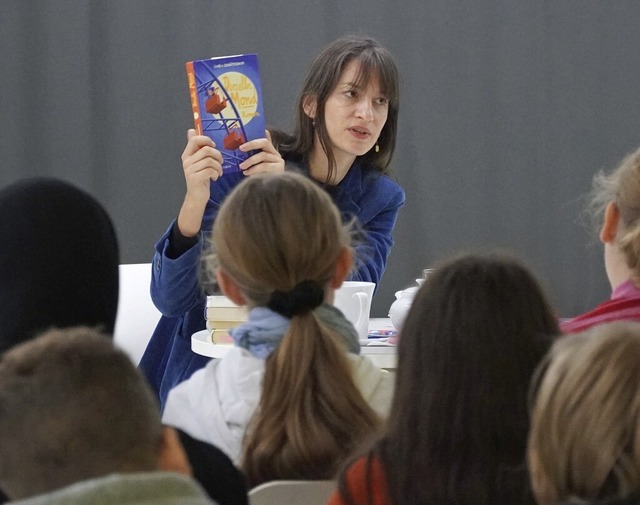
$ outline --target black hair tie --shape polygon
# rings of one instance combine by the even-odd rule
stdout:
[[[291,291],[274,291],[271,296],[267,304],[268,308],[288,318],[308,312],[314,309],[322,304],[324,300],[324,290],[318,282],[311,280],[307,280],[299,283]]]

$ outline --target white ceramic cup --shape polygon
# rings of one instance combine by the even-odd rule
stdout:
[[[343,312],[346,318],[353,324],[357,331],[360,339],[367,339],[368,335],[369,320],[372,298],[375,287],[375,283],[370,282],[350,281],[345,281],[335,292],[333,305]]]

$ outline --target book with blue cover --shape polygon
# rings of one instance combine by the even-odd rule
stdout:
[[[239,164],[254,153],[240,151],[237,147],[250,140],[265,137],[266,126],[263,109],[262,90],[259,71],[258,58],[256,54],[242,54],[186,62],[186,68],[196,133],[211,137],[223,156],[223,174],[240,170]]]

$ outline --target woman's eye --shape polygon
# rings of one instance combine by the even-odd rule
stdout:
[[[344,92],[345,96],[349,98],[353,98],[357,97],[357,94],[355,90],[349,90]]]
[[[388,104],[388,100],[384,97],[380,97],[375,100],[375,104],[378,105],[386,105]]]

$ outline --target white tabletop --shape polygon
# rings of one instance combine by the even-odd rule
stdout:
[[[381,368],[390,369],[395,369],[397,360],[396,351],[396,346],[387,344],[385,339],[370,339],[367,341],[361,341],[361,354],[367,356],[375,364]],[[202,355],[215,358],[222,358],[234,344],[216,344],[212,342],[210,330],[203,330],[193,334],[191,340],[191,346],[193,351]],[[369,326],[370,330],[393,329],[389,318],[371,318]]]

